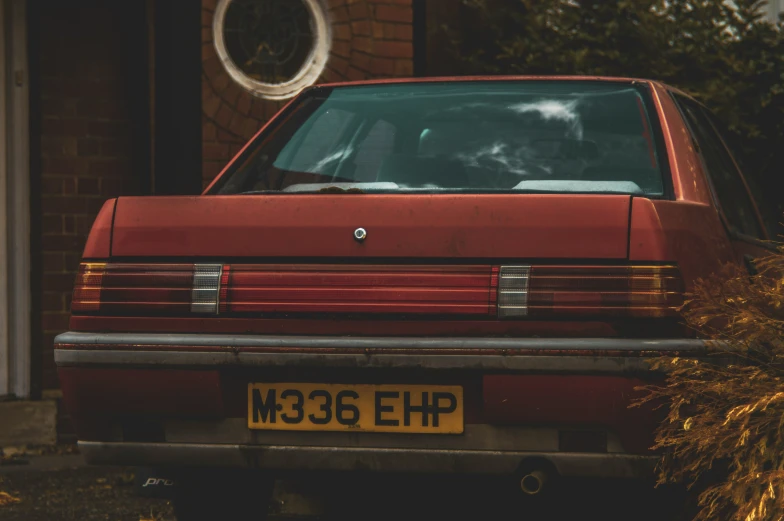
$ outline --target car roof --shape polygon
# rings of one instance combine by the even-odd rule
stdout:
[[[493,76],[460,76],[426,77],[392,78],[328,83],[315,85],[310,88],[327,87],[337,87],[371,85],[416,83],[474,82],[503,81],[590,81],[622,83],[638,82],[643,83],[658,83],[652,80],[636,78],[601,76],[555,75],[497,75]]]

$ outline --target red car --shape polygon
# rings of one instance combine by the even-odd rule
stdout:
[[[649,451],[659,412],[628,408],[635,387],[658,378],[646,362],[657,355],[703,356],[707,345],[682,327],[676,310],[694,281],[729,261],[746,262],[764,250],[765,229],[750,192],[709,111],[683,93],[653,81],[594,77],[498,77],[388,81],[316,86],[301,93],[249,142],[201,197],[122,197],[107,202],[94,222],[74,291],[70,332],[57,336],[55,355],[65,400],[88,463],[166,468],[179,490],[177,507],[182,518],[253,500],[258,512],[259,495],[246,493],[279,471],[352,470],[502,474],[516,479],[527,494],[539,494],[546,479],[557,476],[630,477],[650,475],[656,456]]]

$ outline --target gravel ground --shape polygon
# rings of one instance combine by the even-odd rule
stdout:
[[[631,518],[642,521],[685,521],[682,494],[669,491],[653,490],[645,484],[619,481],[565,481],[544,501],[535,503],[512,501],[516,484],[509,481],[485,478],[467,479],[450,476],[406,477],[393,478],[354,474],[313,476],[306,482],[289,483],[286,494],[278,495],[273,509],[279,512],[275,519],[291,519],[291,514],[302,513],[303,497],[307,497],[311,508],[323,513],[310,519],[342,521],[418,520],[455,519],[499,521],[509,519],[562,521],[586,518],[607,521],[626,521]],[[73,468],[61,468],[78,462],[72,455],[60,460],[39,461],[31,460],[29,465],[11,469],[0,466],[0,490],[20,499],[18,503],[0,506],[0,521],[175,521],[171,506],[167,501],[136,497],[132,484],[132,469],[77,466]]]
[[[0,490],[20,499],[19,503],[4,506],[0,506],[0,518],[4,521],[138,521],[145,519],[164,521],[174,520],[171,506],[165,501],[140,498],[134,495],[131,473],[125,469],[81,467],[73,469],[49,470],[20,470],[0,474]]]

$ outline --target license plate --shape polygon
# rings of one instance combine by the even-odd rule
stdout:
[[[463,432],[463,389],[459,386],[381,385],[355,385],[288,383],[263,384],[253,383],[248,386],[248,428],[260,430],[310,431],[341,431],[450,434],[459,434]]]

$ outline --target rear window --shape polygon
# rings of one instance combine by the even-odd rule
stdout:
[[[315,89],[299,100],[290,115],[257,139],[211,192],[221,194],[260,193],[306,193],[349,190],[371,193],[420,192],[534,192],[619,193],[655,196],[664,194],[661,160],[664,152],[658,148],[647,109],[647,90],[641,86],[624,83],[568,81],[503,81],[394,84]]]

